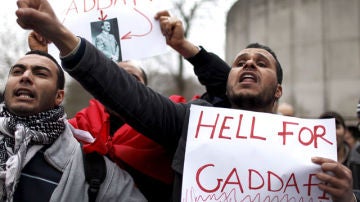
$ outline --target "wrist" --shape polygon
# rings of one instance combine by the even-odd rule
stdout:
[[[66,56],[70,54],[78,47],[80,42],[80,38],[76,36],[72,33],[66,28],[62,26],[62,28],[60,32],[57,36],[56,38],[52,39],[52,40],[54,44],[58,49],[60,53],[60,56]]]
[[[186,40],[184,40],[184,42],[180,45],[175,48],[174,49],[181,55],[185,58],[189,58],[194,56],[198,53],[200,52],[201,48],[197,46]]]
[[[78,40],[76,47],[71,50],[70,52],[65,55],[62,55],[60,52],[60,59],[63,59],[68,58],[76,54],[79,48],[81,43],[81,39],[78,37],[77,36]]]

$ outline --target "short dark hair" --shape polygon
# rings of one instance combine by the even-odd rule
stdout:
[[[141,76],[143,80],[145,85],[147,86],[148,84],[148,78],[146,73],[144,69],[142,63],[137,60],[125,60],[120,62],[127,63],[132,63],[131,66],[136,69],[140,70],[141,74],[142,74]],[[118,64],[119,66],[119,63]]]
[[[348,130],[351,134],[356,140],[360,139],[360,132],[357,126],[351,125],[347,127]]]
[[[101,21],[100,22],[100,26],[101,30],[103,25],[104,27],[105,22],[108,22],[111,26],[111,22],[108,20],[103,20]]]
[[[276,66],[277,80],[279,84],[281,84],[283,79],[283,73],[281,65],[278,59],[277,58],[277,57],[273,50],[272,50],[267,46],[257,43],[252,43],[248,45],[247,44],[246,48],[258,48],[263,49],[270,53],[274,58],[276,61]]]
[[[147,75],[142,67],[139,68],[142,73],[143,78],[145,86],[146,85],[148,84],[148,80]]]
[[[48,58],[54,62],[58,68],[57,74],[58,78],[57,83],[57,88],[63,90],[65,86],[65,79],[64,72],[62,68],[53,56],[52,56],[46,52],[38,50],[32,50],[28,52],[24,55],[36,54],[37,55],[44,56]]]
[[[345,122],[343,117],[338,113],[334,111],[327,111],[323,113],[322,113],[319,118],[322,119],[331,118],[335,118],[336,124],[341,124],[345,129],[346,127]]]

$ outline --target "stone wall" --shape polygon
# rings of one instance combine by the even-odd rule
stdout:
[[[283,96],[279,102],[288,102],[295,106],[297,117],[316,117],[326,110],[334,110],[339,112],[349,121],[355,121],[356,113],[356,105],[360,97],[360,43],[359,38],[360,28],[359,24],[360,14],[360,0],[238,0],[228,12],[226,28],[226,60],[230,65],[236,54],[250,42],[257,42],[267,45],[273,49],[277,55],[284,70]]]

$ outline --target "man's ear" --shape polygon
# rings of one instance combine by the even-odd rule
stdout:
[[[280,97],[282,96],[282,88],[281,84],[277,84],[277,88],[275,93],[275,97],[277,100],[281,98]]]
[[[65,94],[64,90],[59,90],[61,89],[57,90],[57,91],[55,99],[55,105],[58,106],[61,104],[64,99],[64,94]]]

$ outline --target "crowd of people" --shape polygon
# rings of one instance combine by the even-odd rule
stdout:
[[[173,95],[168,98],[147,87],[147,76],[140,64],[135,61],[116,62],[84,38],[75,35],[59,21],[51,6],[47,0],[17,0],[17,22],[22,28],[32,30],[29,39],[30,51],[16,61],[10,69],[4,92],[4,100],[0,106],[0,201],[135,201],[181,201],[181,195],[186,144],[191,104],[212,107],[219,107],[290,116],[296,116],[293,107],[280,103],[282,91],[283,70],[277,57],[270,47],[256,43],[251,43],[236,55],[233,63],[229,65],[216,55],[207,51],[204,47],[195,45],[184,37],[184,29],[180,20],[166,11],[159,11],[154,18],[159,21],[162,33],[166,39],[166,43],[191,63],[200,83],[206,87],[206,92],[195,100],[187,101],[180,95]],[[360,201],[360,159],[359,126],[347,126],[342,116],[338,112],[329,111],[322,114],[318,118],[335,118],[338,160],[321,157],[313,157],[312,162],[319,165],[321,171],[315,175],[320,182],[317,186],[331,196],[332,201],[347,202]],[[64,88],[65,78],[63,69],[95,97],[89,101],[89,106],[78,112],[73,118],[67,119],[62,104],[65,94]],[[88,180],[88,157],[96,156],[96,168],[91,172],[99,174],[103,168],[105,173],[102,177]],[[60,51],[61,66],[47,51],[47,44],[51,41]],[[360,123],[360,103],[357,107],[357,113]]]

